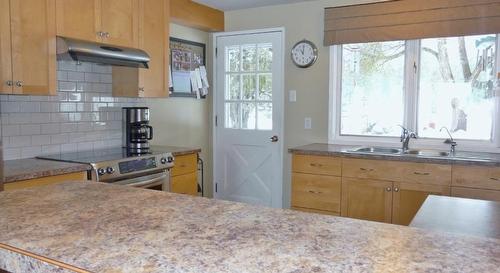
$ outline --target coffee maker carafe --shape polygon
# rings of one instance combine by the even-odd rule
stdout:
[[[134,154],[143,154],[149,152],[149,140],[152,140],[153,136],[153,128],[149,124],[149,108],[145,107],[122,107],[123,121],[123,131],[122,146],[127,149],[127,152]]]

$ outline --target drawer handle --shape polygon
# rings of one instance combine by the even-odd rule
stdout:
[[[499,178],[495,178],[491,177],[490,180],[497,181],[499,181],[500,179]]]
[[[371,172],[372,171],[376,171],[374,169],[368,168],[370,169],[364,168],[360,168],[361,171],[367,171]]]
[[[308,192],[312,194],[322,194],[322,192],[310,190]]]
[[[418,172],[414,172],[415,175],[420,175],[427,176],[431,174],[429,173],[425,172],[427,173]]]
[[[310,166],[315,167],[322,167],[323,165],[322,164],[310,163]]]

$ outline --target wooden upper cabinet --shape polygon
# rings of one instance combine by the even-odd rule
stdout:
[[[391,223],[392,219],[392,182],[366,179],[346,178],[342,178],[342,188],[341,215],[347,217],[366,220]]]
[[[10,0],[10,6],[12,53],[12,64],[13,94],[19,94],[48,95],[56,95],[56,39],[55,0]]]
[[[0,0],[0,82],[0,93],[9,94],[13,92],[12,63],[11,41],[11,37],[10,30],[11,32],[10,21],[10,7],[9,0]]]
[[[101,29],[104,33],[103,42],[115,45],[137,48],[139,36],[138,30],[139,26],[139,0],[101,0]],[[142,0],[140,1],[148,2],[152,0]]]
[[[428,195],[441,195],[450,196],[450,186],[430,185],[425,185],[413,183],[394,183],[393,192],[393,207],[392,224],[409,225],[413,218],[421,207]]]
[[[139,97],[168,97],[168,80],[169,74],[167,69],[169,60],[168,59],[169,45],[168,41],[169,33],[169,2],[164,0],[141,0],[139,3],[140,16],[139,27],[139,48],[145,51],[150,56],[149,69],[139,69]]]
[[[101,6],[101,0],[56,0],[56,10],[57,32],[57,36],[69,37],[77,39],[92,41],[101,42],[101,37],[98,32],[101,31],[101,18],[100,14]]]

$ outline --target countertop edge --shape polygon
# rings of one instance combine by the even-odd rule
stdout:
[[[8,175],[4,176],[3,181],[4,184],[19,182],[19,181],[35,179],[53,176],[62,175],[80,172],[85,172],[91,170],[91,166],[87,164],[71,163],[76,165],[74,166],[65,167],[50,169],[51,170],[36,171],[29,173],[25,173],[12,175]]]

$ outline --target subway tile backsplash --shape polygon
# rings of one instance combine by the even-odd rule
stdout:
[[[121,107],[147,105],[147,99],[125,98],[112,98],[112,82],[111,67],[90,63],[80,63],[65,61],[59,61],[57,74],[58,84],[58,96],[34,96],[0,95],[0,117],[4,160],[27,158],[45,154],[79,151],[121,146]]]

